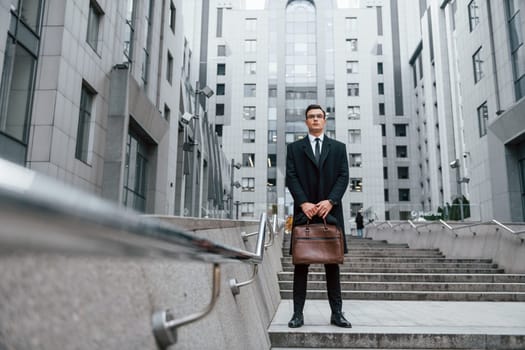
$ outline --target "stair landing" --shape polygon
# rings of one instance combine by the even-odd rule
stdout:
[[[304,312],[305,325],[297,329],[288,329],[287,324],[293,312],[293,301],[283,299],[269,328],[272,350],[285,349],[293,343],[294,348],[325,349],[331,348],[348,349],[368,348],[395,349],[458,349],[524,349],[525,339],[525,302],[461,302],[366,300],[344,300],[343,305],[344,316],[354,325],[350,330],[329,325],[330,309],[327,300],[306,300]]]

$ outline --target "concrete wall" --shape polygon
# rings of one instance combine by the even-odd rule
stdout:
[[[411,248],[440,249],[447,258],[475,258],[492,259],[499,267],[504,268],[506,273],[525,273],[525,232],[520,235],[511,233],[494,224],[484,224],[475,226],[462,224],[453,225],[454,232],[439,223],[427,225],[418,225],[416,230],[407,223],[392,224],[392,228],[386,223],[378,223],[374,225],[368,225],[366,229],[366,236],[375,239],[386,240],[390,243],[407,243]],[[512,225],[511,229],[516,232],[525,230],[525,225]]]
[[[206,263],[159,259],[134,259],[99,257],[63,256],[43,254],[6,253],[0,255],[0,349],[157,349],[151,326],[151,316],[156,311],[173,308],[176,319],[201,310],[208,304],[211,294],[212,265]],[[209,315],[195,323],[179,328],[176,349],[270,349],[267,328],[280,301],[276,271],[280,271],[281,241],[280,236],[265,252],[265,258],[254,283],[242,288],[240,294],[234,297],[229,289],[228,280],[233,277],[240,281],[248,280],[252,272],[252,265],[240,263],[221,264],[221,292],[215,307]],[[244,244],[239,233],[258,231],[258,222],[243,222],[165,218],[180,226],[195,229],[195,235],[253,252],[257,237],[252,237]]]

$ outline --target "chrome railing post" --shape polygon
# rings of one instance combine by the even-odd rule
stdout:
[[[258,236],[255,254],[256,256],[260,256],[261,262],[262,260],[265,247],[265,241],[267,221],[267,217],[266,213],[262,213],[260,218]],[[251,278],[244,282],[237,282],[236,278],[229,279],[229,284],[233,295],[238,295],[240,292],[240,287],[242,287],[252,283],[254,281],[258,271],[258,264],[254,264],[253,268],[253,272]]]

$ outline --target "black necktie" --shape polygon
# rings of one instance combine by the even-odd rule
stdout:
[[[315,138],[316,145],[315,146],[315,153],[314,155],[317,163],[319,163],[320,157],[320,138]]]

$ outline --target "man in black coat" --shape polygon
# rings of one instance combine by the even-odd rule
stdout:
[[[294,199],[294,225],[305,224],[307,220],[320,221],[325,218],[328,223],[335,224],[340,227],[344,238],[344,220],[341,200],[347,188],[349,179],[347,157],[345,144],[329,138],[323,134],[326,122],[326,114],[320,105],[311,105],[306,108],[305,115],[305,122],[309,131],[307,137],[289,144],[287,149],[286,172],[286,185]],[[325,268],[328,297],[331,309],[331,323],[341,327],[351,327],[351,323],[344,318],[342,311],[342,303],[340,281],[339,264],[326,264]],[[288,325],[291,329],[304,325],[303,312],[307,289],[307,278],[309,265],[295,265],[293,293],[294,303],[294,314]],[[346,239],[343,245],[347,253]]]

